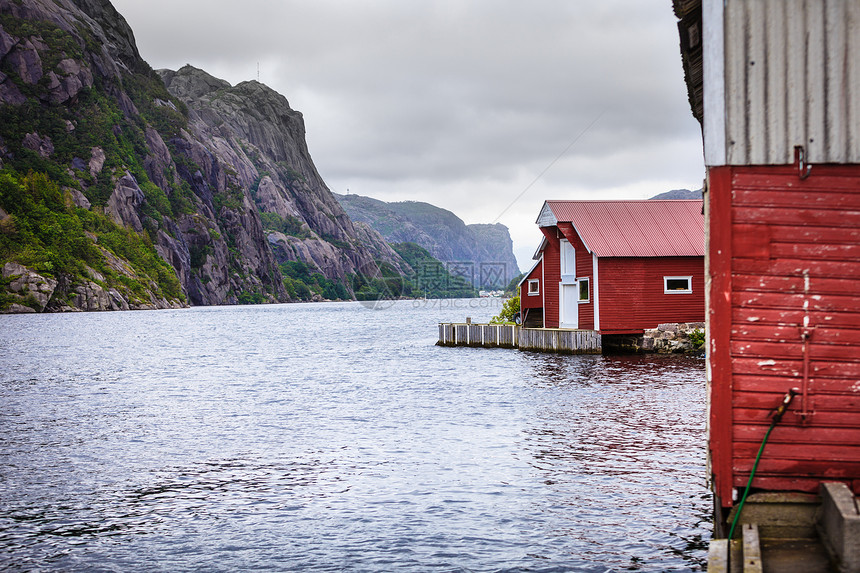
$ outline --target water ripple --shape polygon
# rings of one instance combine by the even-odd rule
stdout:
[[[704,370],[702,360],[674,357],[555,356],[504,350],[434,347],[435,322],[472,316],[477,322],[499,312],[492,301],[459,301],[442,304],[404,302],[379,312],[354,303],[189,309],[177,311],[0,317],[0,570],[151,571],[234,570],[391,571],[678,571],[703,570],[710,499],[705,483]]]

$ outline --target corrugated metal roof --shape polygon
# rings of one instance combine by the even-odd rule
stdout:
[[[571,222],[588,249],[599,257],[704,256],[704,220],[701,200],[688,201],[678,200],[654,201],[650,200],[632,201],[551,201],[544,203],[552,212],[558,222]]]

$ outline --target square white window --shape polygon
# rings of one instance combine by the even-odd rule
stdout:
[[[664,294],[692,294],[692,276],[664,276]]]
[[[579,288],[578,289],[578,302],[589,302],[590,298],[590,282],[589,278],[579,278],[578,281]]]
[[[539,279],[529,279],[528,282],[528,286],[527,295],[539,295]]]

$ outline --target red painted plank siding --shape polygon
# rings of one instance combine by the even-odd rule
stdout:
[[[541,308],[543,304],[544,287],[542,279],[542,261],[539,261],[535,267],[530,272],[522,283],[520,298],[520,304],[521,308]],[[537,295],[528,295],[528,280],[538,280],[539,291]]]
[[[540,228],[547,240],[547,244],[544,253],[543,265],[544,279],[544,323],[546,328],[559,328],[559,284],[561,280],[560,257],[560,244],[556,227]]]
[[[641,331],[657,327],[659,323],[678,322],[703,322],[705,317],[705,299],[704,266],[703,257],[643,257],[639,258],[599,258],[600,327],[602,333]],[[664,276],[692,276],[692,294],[664,294]]]
[[[770,422],[770,413],[789,389],[804,387],[804,370],[808,371],[806,403],[810,416],[802,418],[803,396],[797,396],[779,426],[774,429],[756,473],[754,488],[816,492],[822,479],[840,479],[860,493],[860,169],[860,166],[815,166],[809,178],[801,181],[792,167],[712,167],[709,176],[709,219],[710,333],[711,411],[710,446],[716,489],[725,508],[731,505],[732,488],[745,486],[761,440]],[[808,342],[802,340],[804,320],[813,328]]]

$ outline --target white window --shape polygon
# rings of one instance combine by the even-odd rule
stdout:
[[[589,278],[581,278],[577,280],[579,285],[578,294],[578,302],[589,302],[590,298],[589,283],[590,283]]]
[[[539,279],[529,279],[528,282],[528,286],[527,295],[539,295]]]
[[[692,276],[664,276],[664,294],[692,294]]]

